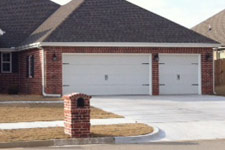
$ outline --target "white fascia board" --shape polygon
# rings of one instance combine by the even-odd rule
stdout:
[[[225,47],[221,47],[217,48],[217,51],[224,51],[225,49]]]
[[[27,45],[21,46],[16,48],[17,51],[21,51],[28,50],[34,48],[40,48],[41,46],[42,45],[38,42],[39,43],[35,43]]]
[[[6,50],[11,51],[21,51],[28,50],[33,48],[50,47],[149,47],[168,48],[191,48],[217,48],[221,46],[221,44],[200,43],[147,43],[141,42],[137,43],[133,42],[39,42],[31,44],[22,46],[15,48],[0,48],[0,51]]]
[[[49,47],[47,46],[64,47],[172,47],[183,47],[190,48],[188,47],[195,48],[213,48],[222,46],[220,44],[206,43],[145,43],[123,42],[41,42],[40,45],[44,47],[44,46]]]

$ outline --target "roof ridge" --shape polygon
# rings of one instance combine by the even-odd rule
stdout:
[[[28,39],[29,40],[35,38],[39,38],[35,41],[39,42],[41,42],[43,41],[59,26],[65,21],[67,17],[77,9],[85,0],[71,0],[70,2],[60,7],[50,16],[31,34],[23,43],[26,43]],[[39,37],[37,37],[37,35],[42,35]]]

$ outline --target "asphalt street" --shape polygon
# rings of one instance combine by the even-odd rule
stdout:
[[[74,146],[54,147],[48,147],[28,148],[20,148],[10,149],[13,150],[225,150],[225,140],[215,140],[213,141],[203,141],[183,142],[165,142],[157,143],[141,144],[121,145],[92,145]],[[2,149],[5,150],[7,149]]]

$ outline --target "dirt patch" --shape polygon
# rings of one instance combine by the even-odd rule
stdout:
[[[41,129],[33,129],[13,130],[0,130],[0,143],[7,142],[30,141],[39,140],[62,139],[66,139],[70,137],[64,134],[64,128],[43,128]],[[123,124],[121,125],[117,125],[97,126],[92,126],[91,129],[91,137],[105,137],[124,136],[132,136],[143,135],[148,134],[153,132],[153,128],[148,126],[144,124]]]
[[[61,101],[64,99],[60,98],[49,98],[38,95],[8,95],[0,94],[0,101]]]
[[[42,121],[54,121],[63,120],[64,118],[63,104],[3,104],[5,105],[0,105],[0,123],[6,123],[23,122]],[[124,117],[108,112],[104,111],[100,109],[92,107],[91,110],[91,119],[99,119],[118,118],[122,118]]]

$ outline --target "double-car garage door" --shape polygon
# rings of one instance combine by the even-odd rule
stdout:
[[[63,93],[66,94],[74,92],[78,92],[85,93],[91,95],[140,95],[151,94],[150,84],[151,78],[151,56],[147,55],[95,55],[63,54]]]
[[[67,53],[63,55],[63,94],[67,94],[75,92],[79,92],[84,93],[91,95],[152,95],[152,56],[148,54],[144,55],[114,54],[75,54]],[[198,55],[167,55],[159,54],[159,81],[160,85],[159,88],[160,94],[200,94],[199,85],[200,81],[199,74],[200,64]]]

